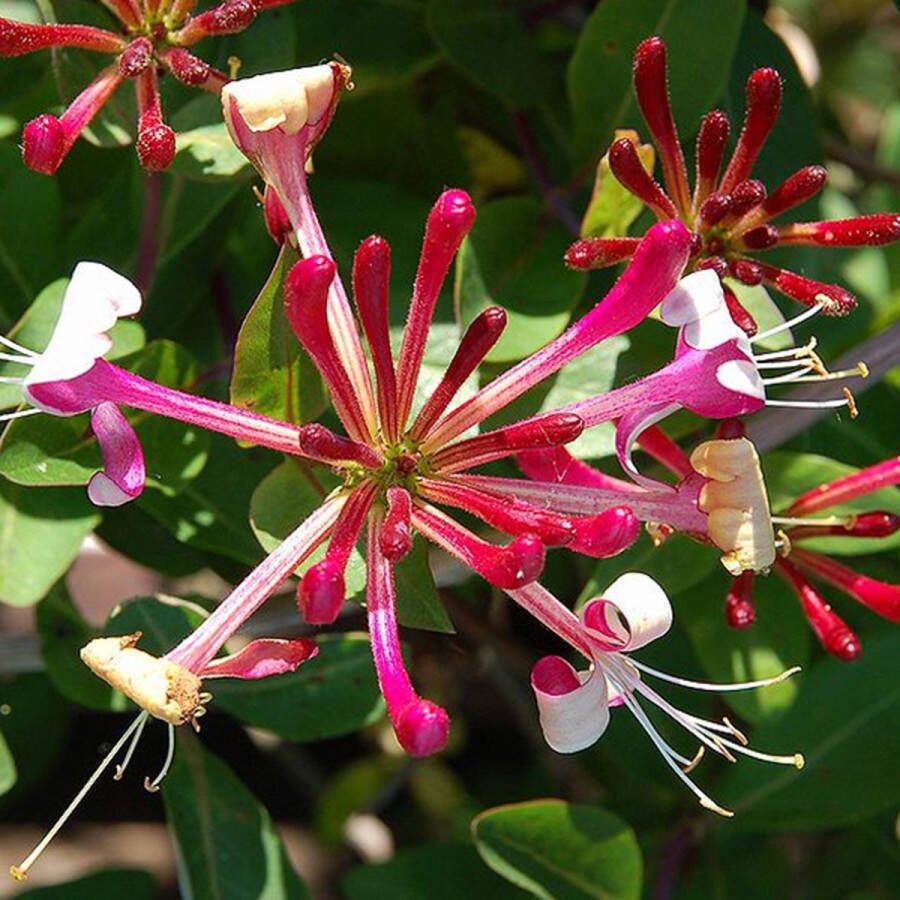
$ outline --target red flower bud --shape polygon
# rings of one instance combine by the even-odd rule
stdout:
[[[26,124],[23,131],[22,142],[23,161],[28,168],[46,175],[53,175],[62,163],[68,149],[65,133],[62,125],[56,117],[50,114],[43,114]]]
[[[157,172],[165,170],[172,164],[176,150],[176,141],[175,134],[171,127],[162,122],[158,122],[140,130],[136,142],[136,151],[141,165],[147,172]]]
[[[620,183],[650,208],[659,219],[669,219],[677,216],[677,210],[662,188],[646,170],[634,144],[629,138],[621,138],[613,143],[608,154],[610,168],[613,174]]]
[[[639,238],[622,237],[624,238],[593,238],[577,241],[570,246],[566,252],[565,262],[570,268],[582,270],[603,268],[629,259],[634,253],[640,241]]]
[[[146,36],[141,36],[134,39],[123,51],[118,62],[119,71],[123,77],[134,78],[141,74],[153,61],[154,48],[151,42]]]

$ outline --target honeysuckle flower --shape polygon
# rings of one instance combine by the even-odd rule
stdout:
[[[157,74],[169,73],[183,84],[218,93],[229,78],[186,49],[206,37],[235,33],[245,30],[262,11],[294,0],[227,0],[199,14],[193,14],[198,0],[155,0],[145,3],[134,0],[103,0],[116,20],[112,30],[77,24],[31,24],[0,17],[0,57],[14,57],[49,48],[74,48],[111,56],[112,60],[58,117],[46,112],[26,124],[23,133],[23,160],[30,169],[46,174],[55,173],[79,136],[122,83],[128,79],[134,83],[139,117],[135,145],[140,163],[149,172],[162,171],[171,165],[175,152],[175,133],[163,120]]]
[[[851,377],[866,377],[868,371],[863,363],[851,370],[830,373],[815,351],[815,340],[804,346],[769,352],[755,352],[754,347],[770,338],[800,324],[823,309],[821,302],[795,317],[749,339],[732,320],[721,284],[714,272],[702,271],[685,276],[663,301],[659,309],[662,320],[680,330],[673,362],[638,380],[608,392],[561,407],[560,411],[580,416],[586,428],[608,421],[616,421],[616,450],[621,464],[636,481],[650,488],[659,484],[639,473],[630,453],[639,434],[678,409],[687,409],[702,417],[722,420],[749,414],[768,406],[838,408],[847,407],[852,417],[856,412],[853,396],[846,387],[841,398],[818,401],[783,400],[768,394],[773,387],[812,381],[844,380]],[[787,369],[787,374],[768,375],[770,371]]]
[[[843,247],[886,244],[900,239],[900,213],[883,213],[845,219],[773,225],[772,220],[815,196],[826,183],[827,171],[821,166],[808,166],[795,173],[771,193],[751,175],[753,166],[779,115],[782,89],[780,75],[774,68],[758,68],[748,77],[746,116],[731,159],[721,173],[730,125],[725,113],[716,109],[705,116],[697,136],[695,176],[693,190],[669,103],[665,43],[658,37],[649,37],[638,46],[634,58],[634,90],[660,161],[664,187],[646,169],[633,139],[624,136],[613,143],[608,155],[610,169],[619,182],[662,220],[678,218],[692,231],[693,241],[689,269],[711,269],[722,281],[728,308],[735,322],[748,334],[756,332],[756,324],[723,279],[730,278],[747,285],[764,284],[805,305],[822,304],[825,314],[844,315],[857,304],[853,295],[841,286],[819,282],[759,260],[756,253],[776,247],[804,245]],[[582,239],[571,246],[565,259],[570,266],[581,269],[602,268],[628,259],[637,246],[637,237]]]
[[[533,667],[531,678],[543,733],[550,747],[561,753],[574,753],[592,746],[609,727],[611,707],[623,706],[631,712],[677,777],[694,793],[703,807],[724,816],[734,815],[702,791],[689,776],[707,748],[734,763],[737,755],[803,768],[802,754],[774,755],[751,749],[745,736],[726,718],[714,722],[681,710],[661,696],[648,682],[657,679],[687,688],[721,693],[774,685],[800,670],[796,666],[771,679],[732,684],[717,684],[693,681],[666,674],[635,659],[631,654],[667,633],[672,623],[672,605],[662,588],[647,574],[631,572],[621,576],[599,596],[587,602],[577,616],[538,583],[508,592],[509,596],[590,662],[588,670],[579,672],[562,656],[546,656]],[[642,704],[650,702],[699,741],[699,751],[691,758],[674,749],[653,725]]]
[[[1,422],[39,413],[68,416],[90,411],[92,428],[102,451],[104,469],[93,476],[88,485],[89,498],[99,506],[118,506],[138,496],[144,487],[145,465],[139,440],[118,406],[127,406],[177,419],[290,454],[301,455],[298,427],[166,387],[129,372],[102,359],[112,346],[108,332],[119,318],[136,314],[141,308],[141,293],[125,278],[99,263],[83,262],[76,267],[65,293],[60,314],[48,345],[40,354],[0,335],[0,341],[8,352],[0,353],[0,360],[23,367],[24,376],[2,376],[3,383],[20,385],[28,406],[0,416]]]
[[[613,478],[576,459],[562,447],[517,454],[519,465],[531,481],[503,478],[469,477],[473,481],[500,494],[536,504],[554,512],[587,516],[595,515],[615,504],[626,504],[636,516],[654,530],[662,526],[715,545],[722,553],[722,564],[733,574],[768,570],[776,560],[776,545],[765,484],[755,448],[747,438],[705,441],[687,459],[678,448],[680,482],[675,486],[649,481],[649,489]]]
[[[142,708],[47,833],[20,864],[9,867],[12,878],[21,881],[97,781],[124,750],[122,761],[116,768],[114,779],[121,780],[150,717],[168,724],[168,748],[162,768],[154,778],[145,778],[144,788],[154,793],[167,774],[175,753],[175,727],[189,723],[196,731],[213,695],[203,690],[203,683],[211,679],[229,677],[254,680],[293,671],[318,653],[314,640],[255,639],[231,655],[215,658],[220,648],[246,620],[316,547],[340,511],[341,501],[333,498],[311,516],[238,586],[205,621],[203,626],[160,659],[138,648],[141,633],[93,639],[81,651],[82,661],[97,675]]]

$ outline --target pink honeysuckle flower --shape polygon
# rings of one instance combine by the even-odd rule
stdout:
[[[0,57],[14,57],[49,48],[74,48],[110,56],[112,60],[58,117],[47,112],[27,123],[23,132],[23,160],[29,168],[47,175],[55,173],[76,140],[120,85],[127,80],[134,81],[138,113],[138,123],[135,144],[140,164],[151,173],[169,168],[176,152],[174,131],[163,121],[157,73],[167,72],[186,85],[217,93],[229,78],[186,49],[204,38],[244,31],[260,12],[294,0],[228,0],[194,16],[195,0],[177,0],[143,3],[134,0],[104,0],[104,4],[117,20],[113,30],[78,24],[31,24],[0,17]]]
[[[698,446],[689,458],[675,448],[681,458],[678,464],[678,485],[650,481],[647,488],[613,478],[572,457],[563,447],[517,454],[519,465],[531,481],[506,478],[470,476],[466,480],[502,495],[540,506],[549,511],[592,517],[602,513],[615,504],[624,504],[657,535],[660,528],[677,531],[716,546],[722,553],[722,563],[731,574],[769,570],[776,560],[776,544],[765,485],[755,447],[747,438],[708,441]]]
[[[801,754],[772,755],[750,748],[744,735],[726,718],[713,722],[678,709],[651,687],[647,680],[659,679],[687,688],[720,693],[757,688],[777,683],[799,671],[798,666],[770,679],[734,684],[716,684],[693,681],[666,674],[638,661],[630,653],[665,635],[672,623],[672,607],[663,589],[650,577],[641,573],[627,573],[619,577],[602,595],[587,602],[578,617],[538,583],[507,592],[511,598],[589,661],[590,669],[579,673],[564,657],[546,656],[533,667],[531,678],[544,737],[554,751],[571,754],[590,747],[602,736],[610,722],[610,707],[625,706],[636,718],[672,770],[697,797],[702,806],[723,816],[734,815],[703,792],[689,776],[707,748],[733,762],[738,754],[765,761],[803,768],[803,758]],[[693,759],[679,753],[661,736],[643,708],[642,701],[653,704],[699,741],[699,749]]]
[[[148,791],[156,791],[171,765],[175,750],[174,727],[190,723],[198,731],[198,723],[213,695],[202,691],[203,682],[216,678],[258,679],[293,671],[319,652],[313,640],[255,639],[227,657],[217,657],[218,652],[240,627],[324,540],[345,505],[345,497],[330,496],[231,592],[201,626],[160,659],[136,648],[141,634],[93,639],[81,650],[81,658],[91,670],[143,709],[134,719],[52,827],[21,864],[10,868],[11,875],[21,882],[47,846],[101,776],[125,748],[122,763],[116,767],[116,781],[122,778],[149,718],[156,718],[168,724],[168,752],[159,774],[143,783]]]
[[[128,406],[173,418],[291,454],[302,455],[299,427],[165,387],[106,362],[102,357],[113,346],[108,332],[119,318],[136,314],[142,305],[139,291],[127,279],[98,263],[82,262],[76,267],[66,290],[59,318],[47,347],[40,354],[0,335],[0,341],[8,352],[0,353],[0,360],[22,366],[26,371],[25,376],[2,376],[3,383],[20,385],[28,406],[0,416],[2,422],[42,412],[65,417],[90,411],[92,427],[100,445],[104,463],[103,470],[95,474],[87,487],[90,499],[100,506],[117,506],[137,497],[143,489],[145,471],[142,451],[137,436],[117,406]]]
[[[826,314],[845,315],[857,304],[853,295],[841,286],[819,282],[754,258],[756,253],[776,247],[804,245],[849,247],[886,244],[900,239],[900,213],[885,213],[838,220],[772,225],[772,220],[815,196],[826,183],[827,173],[822,166],[808,166],[795,173],[768,195],[763,183],[750,177],[752,168],[777,119],[781,101],[781,77],[773,68],[759,68],[748,77],[746,117],[732,156],[720,178],[729,129],[728,116],[716,109],[705,116],[697,138],[695,185],[690,189],[687,167],[669,103],[665,43],[658,37],[649,37],[636,48],[634,59],[634,90],[658,154],[665,188],[645,168],[633,139],[624,136],[613,143],[608,156],[611,171],[621,184],[649,207],[659,220],[678,218],[692,231],[693,241],[689,269],[710,269],[722,280],[728,307],[735,322],[750,335],[757,331],[755,322],[723,279],[730,278],[747,285],[764,284],[805,305],[822,304]],[[568,265],[581,269],[602,268],[628,259],[638,243],[636,238],[614,237],[582,239],[571,246],[566,257]]]
[[[616,421],[616,449],[621,464],[635,480],[650,487],[655,483],[638,472],[630,453],[639,434],[682,407],[706,418],[725,419],[750,414],[766,406],[838,408],[847,407],[852,417],[856,412],[853,395],[844,387],[843,398],[819,401],[782,400],[768,396],[769,388],[811,381],[828,381],[867,376],[868,370],[862,362],[852,370],[830,373],[814,350],[815,340],[804,346],[769,352],[755,353],[754,346],[805,321],[823,309],[823,303],[818,303],[794,318],[749,339],[733,321],[720,283],[714,272],[702,271],[685,276],[663,301],[659,310],[662,320],[680,330],[675,358],[671,363],[641,379],[603,394],[562,407],[560,411],[579,415],[586,428],[606,421]],[[767,375],[772,370],[788,369],[786,374]]]

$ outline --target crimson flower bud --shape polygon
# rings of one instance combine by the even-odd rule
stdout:
[[[50,114],[43,114],[27,123],[23,131],[22,144],[23,159],[26,166],[35,171],[48,175],[54,174],[61,164],[67,149],[67,143],[63,126],[57,118]]]

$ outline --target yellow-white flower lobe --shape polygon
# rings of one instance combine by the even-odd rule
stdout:
[[[94,639],[79,651],[82,661],[97,675],[155,717],[173,725],[181,725],[193,720],[202,708],[201,691],[201,679],[191,671],[165,658],[157,658],[135,647],[141,636],[141,631],[129,635]]]
[[[699,445],[689,458],[694,469],[708,480],[700,492],[699,508],[708,514],[708,531],[710,539],[723,551],[722,564],[735,576],[746,570],[759,571],[767,569],[775,562],[776,552],[767,494],[758,456],[753,444],[745,438],[729,440],[712,440]]]
[[[253,132],[264,132],[279,127],[287,135],[295,134],[307,125],[315,125],[333,106],[336,89],[334,72],[331,63],[315,66],[265,74],[233,81],[222,89],[222,102],[226,121],[230,128],[233,108],[238,112],[247,128]]]

